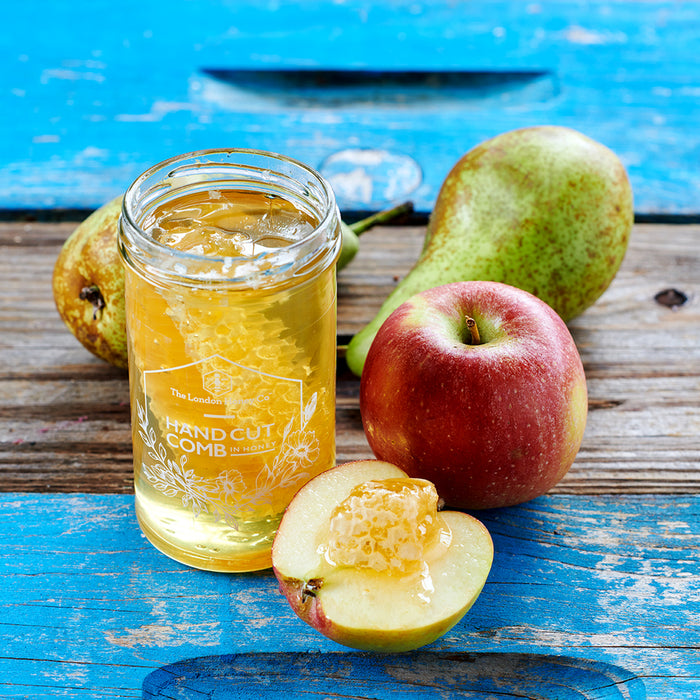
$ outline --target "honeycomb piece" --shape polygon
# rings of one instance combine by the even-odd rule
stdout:
[[[369,481],[355,487],[347,498],[334,509],[330,519],[328,544],[326,550],[326,558],[335,566],[357,566],[391,574],[414,572],[421,568],[428,552],[439,538],[441,529],[437,513],[438,496],[433,483],[421,479],[399,478],[379,481]]]

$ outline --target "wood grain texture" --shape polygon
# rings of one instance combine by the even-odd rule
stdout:
[[[295,616],[279,592],[271,572],[228,575],[191,570],[161,555],[140,535],[129,495],[1,494],[0,527],[5,542],[0,551],[0,608],[0,696],[5,697],[95,698],[138,698],[145,677],[163,667],[180,662],[180,670],[199,666],[202,691],[227,690],[216,683],[227,671],[225,659],[218,663],[210,657],[234,654],[301,653],[311,674],[315,657],[307,652],[335,652],[335,660],[349,669],[356,691],[368,674],[348,651],[322,637]],[[603,663],[619,666],[621,675],[608,689],[620,695],[592,695],[598,698],[620,697],[655,700],[692,700],[700,695],[700,562],[696,545],[700,530],[700,496],[587,496],[547,495],[522,506],[478,513],[495,541],[494,565],[481,595],[464,619],[442,638],[422,651],[430,662],[413,663],[411,656],[374,657],[374,675],[393,666],[394,683],[435,684],[441,654],[493,654],[484,671],[485,677],[506,673],[512,654],[527,654],[531,665],[537,664],[536,654],[577,659],[578,671],[570,677],[569,687],[583,692],[585,669]],[[277,697],[273,683],[266,695],[262,691],[242,697]],[[339,684],[337,697],[367,697],[362,694],[343,694]],[[452,679],[460,677],[455,661]],[[197,660],[209,656],[210,666]],[[558,680],[550,668],[549,681]]]
[[[635,493],[700,494],[700,226],[636,225],[625,262],[610,288],[595,305],[569,324],[582,356],[589,386],[589,419],[582,447],[573,468],[553,492],[576,494]],[[64,326],[55,309],[50,286],[51,271],[59,248],[76,224],[0,223],[0,431],[0,491],[130,493],[132,488],[127,374],[109,366],[86,352]],[[420,251],[425,228],[400,226],[376,228],[362,235],[360,254],[339,277],[339,342],[344,343],[371,318],[400,276],[407,272]],[[338,461],[372,457],[360,424],[359,383],[340,359],[337,386],[337,429]],[[690,299],[676,310],[661,305],[653,299],[657,293],[671,287],[684,292]]]
[[[637,212],[698,215],[700,127],[697,99],[700,88],[700,4],[694,1],[564,0],[483,0],[479,3],[348,0],[320,0],[152,1],[75,0],[71,4],[30,1],[8,4],[2,33],[4,68],[0,76],[0,191],[0,208],[95,208],[125,190],[138,174],[162,159],[200,148],[247,147],[282,152],[320,169],[333,181],[342,209],[373,209],[411,196],[420,211],[430,211],[441,182],[458,158],[477,143],[510,129],[545,123],[574,127],[613,149],[627,166],[634,186]]]

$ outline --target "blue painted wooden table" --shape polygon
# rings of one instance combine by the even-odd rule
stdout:
[[[320,169],[335,185],[342,209],[375,209],[389,201],[411,198],[419,210],[430,211],[442,179],[460,155],[480,141],[506,130],[532,124],[555,123],[580,129],[615,150],[629,169],[640,214],[697,214],[700,197],[700,110],[696,109],[700,92],[700,9],[697,2],[678,0],[566,0],[453,2],[449,0],[345,0],[203,0],[27,2],[7,3],[1,35],[3,66],[0,79],[0,205],[16,208],[95,207],[123,191],[137,174],[166,157],[199,148],[250,147],[283,152]]]
[[[198,0],[47,3],[31,0],[4,8],[0,86],[0,574],[0,697],[65,698],[592,698],[678,700],[700,698],[700,234],[700,110],[700,3],[677,1],[415,2]],[[232,146],[271,149],[302,159],[329,176],[347,216],[409,198],[419,214],[408,222],[365,232],[358,257],[339,277],[339,345],[366,323],[421,250],[427,213],[452,162],[477,142],[511,128],[546,122],[573,126],[616,150],[631,173],[638,219],[622,269],[603,298],[570,324],[584,363],[589,389],[589,419],[581,450],[569,474],[549,494],[519,507],[478,513],[494,538],[496,559],[483,593],[467,616],[439,642],[409,655],[358,654],[322,638],[293,615],[270,572],[230,576],[187,569],[156,552],[141,535],[133,515],[127,375],[89,355],[65,329],[53,305],[49,278],[63,241],[86,213],[124,190],[136,174],[162,158],[197,148]],[[371,457],[359,416],[358,383],[340,360],[337,387],[338,461]]]
[[[5,541],[0,562],[4,590],[0,691],[3,697],[139,697],[142,682],[144,697],[206,697],[207,688],[218,698],[263,696],[276,673],[282,697],[324,697],[330,662],[345,669],[332,671],[339,697],[412,697],[421,683],[426,688],[444,687],[446,694],[425,697],[486,697],[482,694],[458,695],[471,687],[481,691],[493,682],[492,698],[511,697],[507,689],[531,675],[533,698],[695,698],[699,687],[698,626],[686,614],[700,599],[696,546],[700,527],[700,497],[546,496],[519,507],[479,514],[493,535],[496,559],[484,592],[466,618],[438,642],[417,654],[385,657],[353,653],[321,637],[296,618],[279,593],[272,573],[225,575],[191,570],[161,555],[140,534],[129,495],[3,494],[0,500],[2,531],[14,537]],[[393,678],[386,691],[373,685],[384,672]],[[170,695],[178,683],[186,685],[189,695]],[[452,673],[435,666],[442,659],[451,660]],[[238,685],[248,686],[249,696],[233,694]],[[507,675],[517,660],[518,676]],[[316,651],[332,655],[332,659],[317,658]]]
[[[270,572],[233,576],[194,571],[159,555],[139,533],[129,495],[35,495],[3,494],[0,505],[3,532],[15,535],[3,548],[1,570],[5,590],[0,687],[5,697],[137,697],[142,680],[145,697],[172,697],[159,694],[161,685],[171,690],[175,679],[189,679],[191,696],[213,687],[220,697],[239,697],[225,692],[236,684],[235,657],[213,664],[206,658],[216,654],[244,655],[244,670],[259,662],[250,655],[277,654],[276,673],[282,677],[293,653],[330,652],[338,665],[348,655],[347,669],[365,669],[363,677],[347,673],[346,685],[370,683],[386,665],[405,670],[393,682],[420,683],[422,664],[468,652],[465,665],[488,653],[492,664],[481,669],[483,676],[507,666],[511,655],[524,654],[519,662],[530,668],[554,652],[580,671],[580,675],[544,671],[533,687],[542,694],[545,681],[559,687],[558,694],[532,697],[593,697],[646,698],[693,697],[698,689],[697,628],[685,617],[691,603],[700,600],[696,546],[699,529],[700,497],[637,498],[560,496],[543,497],[524,506],[480,514],[494,538],[497,559],[484,592],[467,618],[414,662],[413,655],[385,658],[351,654],[319,636],[294,617],[281,598]],[[606,681],[596,694],[586,694],[586,663],[602,662],[595,672]],[[303,688],[311,695],[322,682],[306,658]],[[262,685],[248,680],[252,696],[264,693]],[[370,685],[371,697],[385,697]]]

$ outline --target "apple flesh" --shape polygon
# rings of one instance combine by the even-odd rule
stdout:
[[[498,282],[472,281],[446,284],[415,295],[403,304],[384,322],[371,346],[361,378],[360,405],[363,427],[376,458],[396,464],[411,476],[431,480],[448,506],[469,509],[492,508],[519,504],[545,493],[561,480],[574,461],[582,441],[587,415],[587,387],[580,356],[567,326],[549,306],[529,293]]]
[[[493,560],[493,545],[488,531],[477,519],[460,512],[437,512],[434,507],[437,500],[433,485],[421,480],[412,480],[397,466],[376,460],[366,460],[343,464],[312,479],[297,493],[285,512],[274,541],[272,555],[273,569],[283,593],[297,615],[325,636],[343,645],[357,649],[390,652],[408,651],[429,644],[444,634],[460,620],[476,600],[487,578]],[[351,495],[370,487],[382,491],[387,484],[434,495],[434,502],[423,511],[423,518],[414,518],[415,502],[395,500],[388,510],[360,502]],[[351,547],[338,553],[347,544],[344,539],[333,549],[333,522],[339,511],[354,522],[355,527],[348,530]],[[378,555],[383,564],[350,562],[344,556],[364,558],[364,552],[373,548],[377,551],[395,551],[401,561],[388,564]],[[358,532],[358,519],[363,522],[390,520],[384,541],[372,530]],[[424,536],[429,544],[422,552],[419,544]],[[430,529],[438,528],[436,537],[430,540]],[[394,546],[398,532],[399,547]]]

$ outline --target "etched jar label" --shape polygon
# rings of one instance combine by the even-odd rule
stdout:
[[[137,405],[140,438],[143,442],[142,474],[153,487],[169,497],[180,497],[196,518],[203,512],[212,513],[231,522],[234,513],[276,511],[280,500],[288,499],[288,492],[307,479],[318,456],[319,444],[312,422],[317,405],[317,394],[313,393],[305,402],[303,381],[266,373],[243,366],[219,355],[213,355],[202,360],[171,368],[143,371],[143,388],[146,406]]]

